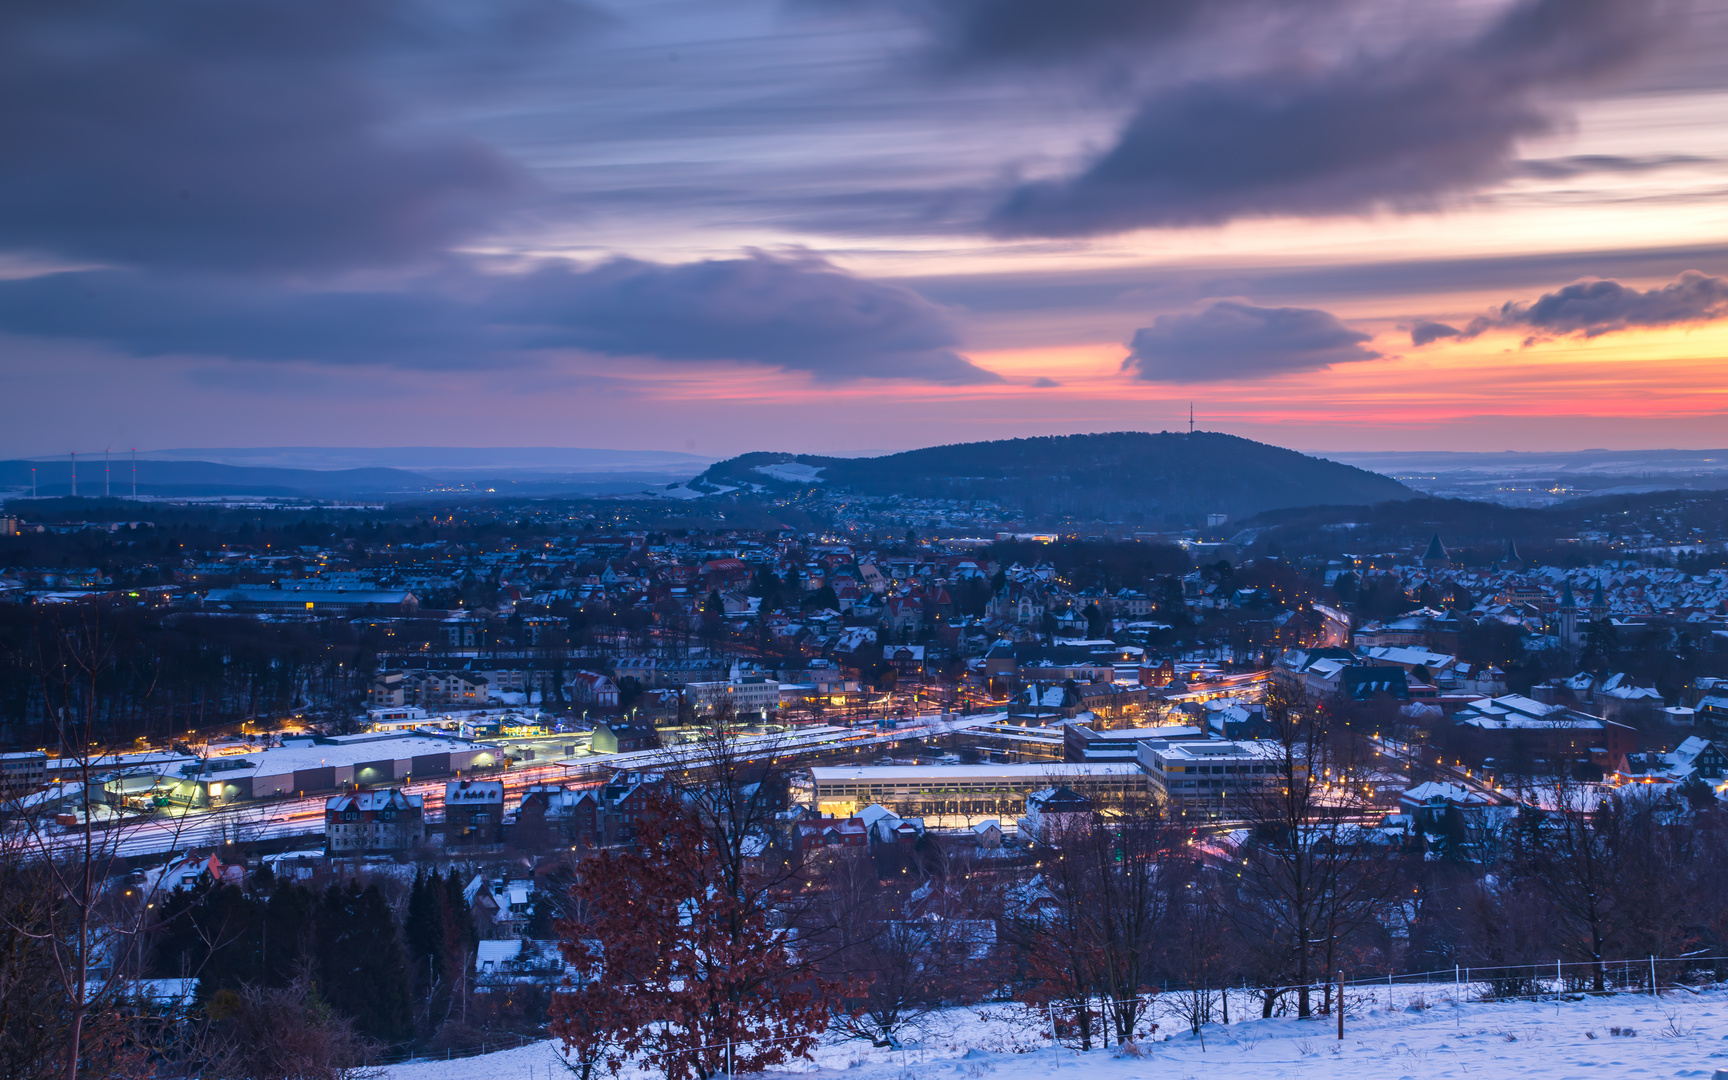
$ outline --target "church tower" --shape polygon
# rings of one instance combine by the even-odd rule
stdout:
[[[1515,541],[1508,537],[1504,554],[1499,563],[1500,567],[1509,572],[1520,572],[1523,568],[1523,561],[1517,550]]]
[[[1555,627],[1562,646],[1570,648],[1578,646],[1582,640],[1579,625],[1579,613],[1570,582],[1566,581],[1563,586],[1562,596],[1555,617]]]
[[[1435,533],[1421,561],[1424,567],[1430,569],[1441,569],[1449,566],[1449,558],[1438,534]]]
[[[1588,609],[1589,620],[1593,622],[1606,618],[1609,611],[1601,576],[1598,575]]]

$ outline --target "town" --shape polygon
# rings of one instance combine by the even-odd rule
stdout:
[[[0,1080],[1049,1080],[1108,1080],[1728,1076],[1728,220],[1722,213],[1728,0],[864,0],[156,0],[0,3],[0,983]]]
[[[1053,938],[1052,919],[1118,871],[1084,863],[1090,834],[1206,893],[1206,904],[1146,900],[1166,936],[1249,915],[1277,942],[1321,912],[1331,928],[1322,946],[1173,953],[1133,975],[1188,994],[1195,1031],[1230,1007],[1223,983],[1263,987],[1236,1008],[1330,1016],[1340,962],[1397,978],[1452,966],[1494,971],[1495,986],[1535,986],[1537,957],[1561,956],[1557,988],[1632,977],[1609,960],[1658,955],[1671,981],[1721,962],[1697,912],[1616,927],[1580,954],[1566,927],[1597,925],[1576,910],[1575,828],[1636,831],[1638,850],[1590,850],[1597,859],[1680,859],[1674,843],[1710,843],[1728,778],[1728,573],[1718,496],[1666,494],[1519,519],[1519,536],[1490,536],[1476,504],[1349,512],[1368,521],[1206,520],[1176,529],[1024,519],[989,503],[717,492],[700,500],[274,508],[63,499],[14,502],[4,523],[5,809],[14,859],[98,862],[104,941],[130,918],[139,943],[87,954],[101,984],[146,986],[166,1004],[270,990],[247,1008],[305,1008],[305,970],[337,971],[333,935],[381,934],[393,941],[340,994],[331,1054],[451,1055],[560,1032],[575,1053],[618,1053],[620,1033],[573,1029],[571,987],[598,994],[609,977],[561,942],[597,867],[623,875],[685,824],[733,839],[773,934],[799,933],[827,979],[852,970],[838,941],[856,919],[919,929],[901,962],[944,969],[888,1002],[822,983],[835,1019],[882,1043],[933,1008],[999,996],[1077,1011],[1057,1036],[1101,1045],[1143,1037],[1148,1005],[1092,1019],[1086,999],[1123,991],[1028,970],[1031,955],[1103,945]],[[1494,893],[1494,874],[1519,874],[1556,923],[1517,947],[1481,935],[1522,900]],[[1277,883],[1308,862],[1328,868],[1332,883],[1280,915]],[[1665,889],[1706,889],[1709,864],[1667,863]],[[1259,881],[1227,888],[1218,873],[1231,865],[1257,869]],[[1436,513],[1455,513],[1456,534],[1419,532]],[[1617,903],[1637,904],[1649,882],[1627,881]],[[1070,881],[1049,860],[1077,852]],[[1388,908],[1400,888],[1422,902]]]

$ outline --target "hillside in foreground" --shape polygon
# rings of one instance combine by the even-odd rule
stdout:
[[[806,1080],[893,1080],[929,1076],[1000,1080],[1049,1080],[1065,1076],[1090,1080],[1139,1080],[1211,1077],[1304,1080],[1478,1080],[1516,1077],[1531,1080],[1616,1080],[1627,1076],[1708,1078],[1728,1063],[1722,1043],[1728,998],[1720,989],[1674,989],[1655,999],[1641,992],[1569,1001],[1466,1002],[1455,1007],[1449,984],[1351,990],[1343,1041],[1329,1016],[1303,1022],[1285,1017],[1259,1020],[1256,1000],[1232,994],[1230,1025],[1207,1024],[1202,1038],[1191,1034],[1183,1016],[1184,994],[1166,993],[1153,1008],[1159,1031],[1133,1054],[1121,1050],[1059,1051],[1028,1027],[980,1019],[976,1010],[954,1009],[931,1018],[923,1031],[903,1034],[904,1051],[879,1049],[858,1041],[831,1043],[817,1050],[814,1062],[801,1062],[769,1075],[795,1074]],[[541,1042],[476,1058],[399,1065],[384,1072],[387,1080],[531,1080],[568,1073],[554,1054],[555,1043]],[[620,1075],[629,1078],[657,1075],[627,1065]]]
[[[991,501],[1034,517],[1057,516],[1170,525],[1222,514],[1235,519],[1274,509],[1321,504],[1369,504],[1411,498],[1415,493],[1399,482],[1365,470],[1235,436],[1210,432],[1115,433],[1014,439],[938,446],[872,458],[840,458],[779,453],[750,453],[715,464],[691,485],[699,490],[749,487],[786,491],[819,486],[866,495]]]

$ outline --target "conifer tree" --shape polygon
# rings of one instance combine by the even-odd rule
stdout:
[[[351,881],[345,886],[330,886],[320,904],[316,925],[319,992],[337,1011],[352,1018],[359,1033],[389,1045],[411,1037],[412,1025],[406,954],[391,913],[378,887]]]

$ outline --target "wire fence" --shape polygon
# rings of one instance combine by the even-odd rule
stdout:
[[[379,1056],[369,1061],[370,1066],[389,1066],[422,1062],[459,1060],[512,1049],[518,1049],[532,1042],[542,1041],[546,1036],[506,1035],[483,1042],[476,1046],[460,1048],[446,1048],[443,1052],[426,1051],[404,1051]]]
[[[1569,961],[1562,959],[1507,965],[1476,966],[1462,965],[1423,972],[1369,976],[1347,971],[1344,984],[1347,989],[1451,988],[1456,999],[1484,1001],[1544,997],[1560,994],[1635,993],[1659,993],[1665,990],[1688,989],[1728,978],[1728,955],[1713,955],[1708,950],[1673,957],[1611,958]]]
[[[1614,994],[1655,994],[1696,991],[1700,987],[1728,980],[1728,955],[1715,955],[1706,950],[1678,956],[1541,962],[1484,966],[1459,965],[1419,972],[1374,975],[1345,971],[1344,978],[1318,979],[1306,984],[1315,1015],[1331,1016],[1341,995],[1346,1015],[1365,1009],[1420,1011],[1451,1003],[1536,1000]],[[1147,1019],[1175,1019],[1195,1028],[1232,1021],[1232,1001],[1236,1021],[1261,1018],[1270,999],[1276,1012],[1287,1014],[1304,984],[1165,984],[1133,998],[1021,1003],[1030,1019],[1041,1022],[1041,1037],[1059,1046],[1072,1044],[1081,1013],[1091,1016],[1100,1046],[1104,1045],[1107,1010],[1126,1005],[1144,1011]],[[381,1066],[476,1057],[545,1040],[547,1035],[503,1035],[469,1047],[387,1054],[370,1062]],[[743,1048],[805,1039],[801,1036],[700,1045],[635,1055],[642,1059],[726,1051],[729,1057]],[[903,1051],[898,1040],[885,1033],[894,1052]]]

